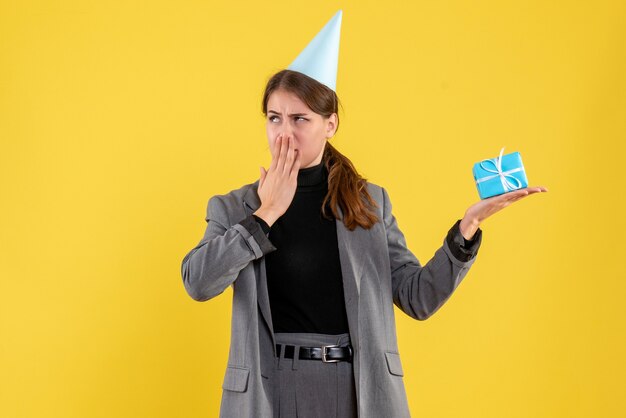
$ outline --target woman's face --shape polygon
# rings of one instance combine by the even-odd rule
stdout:
[[[326,118],[314,112],[294,94],[278,88],[269,96],[267,107],[267,114],[266,127],[268,142],[273,156],[275,152],[276,140],[279,135],[283,134],[283,143],[288,144],[285,140],[290,135],[293,139],[293,145],[300,155],[301,161],[300,169],[320,164],[326,141],[333,136],[336,130],[337,114],[333,113],[330,117]]]

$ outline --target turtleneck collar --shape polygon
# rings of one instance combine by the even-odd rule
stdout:
[[[305,168],[301,168],[298,173],[297,184],[297,190],[308,190],[313,188],[316,189],[321,185],[325,184],[327,180],[327,171],[323,161],[316,165]]]

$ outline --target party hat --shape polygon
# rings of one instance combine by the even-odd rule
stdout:
[[[288,69],[300,72],[322,83],[336,92],[336,80],[338,61],[341,22],[342,20],[342,10],[339,10],[326,24],[289,66]]]

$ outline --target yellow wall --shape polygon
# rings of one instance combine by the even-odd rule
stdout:
[[[483,222],[483,242],[476,263],[450,300],[430,320],[418,323],[396,309],[399,341],[411,411],[417,417],[618,417],[624,412],[624,290],[624,172],[626,120],[626,5],[622,0],[586,2],[559,1],[339,2],[142,2],[132,1],[0,2],[0,417],[216,417],[229,344],[232,289],[207,303],[194,302],[185,292],[180,274],[181,259],[202,237],[207,199],[254,181],[270,161],[260,103],[264,83],[274,71],[286,67],[339,8],[344,10],[337,89],[344,106],[339,134],[332,140],[368,180],[388,188],[399,224],[416,256],[425,264],[442,242],[448,229],[478,197],[470,169],[476,161],[497,156],[500,149],[521,152],[531,186],[544,185],[551,191],[525,198]]]

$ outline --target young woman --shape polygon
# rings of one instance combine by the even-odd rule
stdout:
[[[223,384],[220,417],[360,417],[365,418],[410,417],[397,344],[393,305],[417,320],[426,320],[446,302],[473,264],[481,241],[481,221],[527,195],[548,190],[543,187],[526,188],[480,201],[467,209],[463,218],[456,221],[431,260],[423,266],[408,248],[395,218],[387,190],[359,176],[352,163],[328,142],[338,129],[338,99],[334,90],[298,71],[281,70],[268,81],[262,103],[272,161],[268,170],[261,168],[259,180],[230,192],[209,198],[206,218],[207,228],[202,241],[183,258],[182,269],[183,284],[193,300],[206,301],[222,293],[229,286],[233,286],[232,328],[229,357]]]

